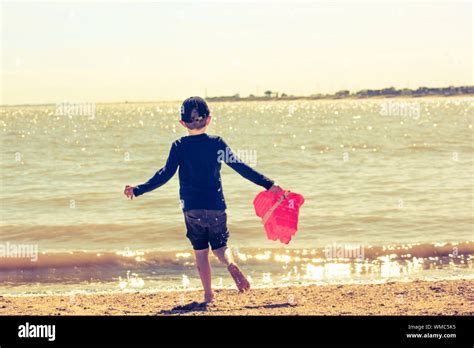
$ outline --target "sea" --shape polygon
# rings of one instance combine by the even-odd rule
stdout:
[[[240,158],[284,188],[303,195],[306,201],[300,209],[298,231],[288,245],[269,240],[252,204],[254,197],[263,190],[224,165],[222,169],[223,188],[228,208],[229,245],[236,259],[255,287],[262,287],[450,279],[474,279],[474,149],[473,145],[474,97],[424,97],[420,98],[377,98],[355,99],[210,102],[212,121],[206,133],[221,136]],[[180,102],[108,103],[61,103],[46,105],[2,106],[0,114],[0,203],[0,295],[68,294],[96,292],[171,291],[201,288],[191,246],[187,238],[178,194],[179,186],[177,173],[165,186],[129,201],[123,194],[124,186],[144,183],[165,164],[172,142],[188,133],[179,123]],[[233,288],[233,283],[225,268],[211,256],[215,288]]]

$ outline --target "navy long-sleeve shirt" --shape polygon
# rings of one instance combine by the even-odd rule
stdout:
[[[195,209],[224,210],[226,206],[222,188],[220,172],[222,162],[227,164],[245,178],[266,189],[270,189],[274,182],[241,161],[236,157],[221,137],[204,134],[183,137],[177,140],[172,144],[166,164],[147,182],[134,188],[133,192],[135,196],[139,196],[163,185],[172,178],[179,166],[180,195],[183,211]]]

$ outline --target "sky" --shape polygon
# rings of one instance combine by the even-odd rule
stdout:
[[[1,3],[1,80],[0,101],[1,105],[70,102],[93,102],[181,100],[192,95],[209,96],[263,94],[266,90],[297,95],[332,93],[342,89],[355,91],[365,88],[473,85],[473,50],[472,3],[448,1],[409,3],[405,1],[385,2],[315,2],[283,1],[275,2],[239,1],[222,3],[198,1],[192,2],[16,2]]]

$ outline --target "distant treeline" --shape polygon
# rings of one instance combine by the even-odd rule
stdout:
[[[394,97],[401,96],[412,97],[435,96],[445,96],[468,95],[474,94],[474,86],[461,86],[457,87],[451,86],[449,87],[442,87],[436,88],[424,87],[420,87],[416,89],[410,89],[406,88],[402,89],[397,89],[392,87],[381,89],[369,89],[352,92],[348,90],[343,90],[339,91],[334,94],[313,94],[309,96],[300,96],[288,95],[284,93],[274,92],[269,90],[265,92],[263,96],[256,96],[252,94],[247,97],[242,97],[238,94],[230,96],[206,97],[206,100],[211,101],[238,101],[261,100],[283,100],[306,99],[330,99],[353,98],[386,97]]]

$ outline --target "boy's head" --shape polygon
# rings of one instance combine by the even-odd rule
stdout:
[[[190,130],[198,130],[203,128],[209,124],[209,120],[210,114],[209,108],[205,100],[199,97],[190,97],[184,101],[181,107],[181,122],[184,126]]]

